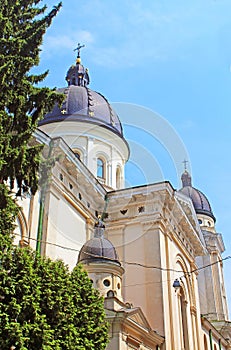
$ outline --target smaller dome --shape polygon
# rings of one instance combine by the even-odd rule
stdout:
[[[78,263],[80,262],[85,263],[99,261],[105,260],[110,263],[110,262],[117,263],[119,266],[118,256],[116,251],[114,247],[110,241],[103,237],[103,238],[98,237],[94,237],[85,243],[81,249],[79,254]]]
[[[192,201],[194,207],[197,214],[201,214],[206,215],[210,217],[214,220],[215,223],[216,219],[213,214],[211,206],[208,199],[207,198],[201,191],[197,189],[192,186],[191,177],[189,173],[188,173],[186,169],[185,171],[182,175],[181,180],[182,178],[182,183],[183,187],[178,191],[189,197]]]
[[[105,262],[115,264],[119,266],[121,266],[116,250],[112,243],[107,239],[103,236],[104,230],[104,226],[96,224],[95,228],[94,237],[86,242],[81,249],[79,255],[78,259],[78,263],[89,264],[87,263],[95,262],[100,263]]]

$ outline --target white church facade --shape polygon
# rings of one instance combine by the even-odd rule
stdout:
[[[67,87],[57,90],[66,95],[62,106],[55,106],[53,110],[45,116],[34,136],[36,142],[44,144],[43,154],[44,160],[41,170],[40,188],[36,195],[18,200],[21,207],[16,234],[16,238],[21,246],[29,245],[37,251],[54,259],[61,259],[72,268],[79,262],[86,268],[95,288],[99,290],[105,298],[105,310],[111,326],[108,350],[142,349],[193,350],[222,350],[231,349],[231,324],[229,320],[221,257],[224,247],[221,235],[216,232],[215,224],[216,220],[207,197],[203,193],[192,186],[192,179],[187,170],[182,174],[182,188],[176,191],[168,181],[124,189],[124,168],[129,156],[129,146],[123,135],[123,129],[118,117],[104,96],[90,89],[88,72],[81,63],[79,51],[76,64],[70,67],[67,74]]]

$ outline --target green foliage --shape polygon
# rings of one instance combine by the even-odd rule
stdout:
[[[0,248],[1,246],[0,255],[0,262],[2,258],[1,255],[2,254],[7,250],[12,248],[11,247],[13,238],[13,234],[12,234],[15,226],[15,222],[18,212],[18,207],[17,207],[13,198],[9,190],[5,184],[0,184]]]
[[[39,120],[47,112],[51,109],[55,102],[62,102],[63,96],[48,88],[39,88],[34,85],[44,80],[48,72],[38,75],[33,75],[29,73],[32,67],[39,64],[39,58],[40,46],[46,30],[50,25],[61,6],[61,3],[46,15],[46,6],[38,7],[41,0],[1,0],[0,5],[0,115],[0,180],[1,182],[10,180],[10,185],[12,189],[16,180],[18,188],[18,193],[20,196],[22,190],[30,188],[32,193],[36,192],[38,179],[37,175],[39,164],[41,146],[32,143],[30,140]]]
[[[39,54],[43,36],[46,30],[61,7],[61,2],[46,15],[46,6],[38,7],[42,0],[0,0],[0,7],[0,350],[9,350],[13,345],[18,350],[54,350],[91,349],[104,350],[107,342],[107,325],[104,317],[103,300],[93,288],[86,274],[78,265],[71,274],[61,261],[54,262],[49,259],[41,257],[27,248],[20,249],[13,246],[13,237],[14,225],[18,212],[18,208],[10,190],[17,186],[19,195],[24,191],[36,192],[38,183],[38,169],[40,161],[41,146],[35,143],[32,136],[37,126],[39,119],[52,108],[55,102],[62,103],[63,96],[48,88],[39,88],[35,86],[46,77],[47,72],[38,76],[30,74],[31,68],[39,63]],[[48,165],[43,165],[45,174],[49,174],[49,170],[52,165],[52,158]],[[44,186],[42,178],[40,185]]]
[[[0,350],[9,350],[12,345],[21,350],[31,349],[36,350],[45,349],[70,350],[74,349],[83,350],[88,349],[102,350],[106,348],[108,327],[104,319],[103,301],[98,292],[92,288],[92,283],[79,265],[70,273],[62,261],[53,261],[41,257],[28,249],[15,248],[2,263],[0,271]]]
[[[90,349],[104,350],[106,346],[108,341],[108,324],[104,321],[105,316],[103,306],[103,298],[99,298],[99,293],[92,288],[92,283],[89,279],[86,272],[82,270],[81,266],[76,266],[72,272],[71,277],[72,298],[73,308],[75,308],[75,315],[73,315],[73,323],[78,330],[78,342],[75,347],[69,347],[66,345],[65,349],[76,349],[76,346],[79,350]]]

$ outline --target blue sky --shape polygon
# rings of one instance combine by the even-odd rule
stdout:
[[[132,185],[169,179],[176,189],[180,186],[179,173],[183,168],[181,153],[176,157],[173,150],[177,142],[182,143],[190,161],[189,168],[192,173],[194,185],[207,195],[217,218],[217,230],[223,234],[226,250],[224,256],[231,255],[230,223],[231,217],[231,188],[230,184],[231,164],[230,152],[231,148],[231,6],[230,0],[147,0],[143,1],[133,0],[63,0],[63,7],[44,37],[39,70],[49,69],[50,73],[44,84],[53,87],[61,87],[66,85],[64,80],[67,69],[75,60],[74,49],[79,41],[86,45],[81,54],[83,64],[90,69],[91,88],[104,94],[122,114],[128,109],[129,118],[121,116],[121,120],[125,122],[125,133],[132,146],[132,161],[128,168],[128,184]],[[224,262],[227,294],[231,295],[231,284],[230,279],[231,259]],[[160,123],[162,131],[157,135],[153,128],[155,117]],[[146,120],[151,113],[153,113],[145,128],[140,124],[141,119]],[[132,127],[133,115],[140,111],[142,115],[140,119],[136,116]],[[43,1],[50,7],[56,4],[54,0]],[[137,157],[135,162],[133,155],[143,153],[146,157]],[[169,144],[169,131],[172,138]],[[231,308],[231,300],[229,296],[229,305]],[[147,164],[152,164],[152,170]],[[129,103],[133,109],[129,110]]]

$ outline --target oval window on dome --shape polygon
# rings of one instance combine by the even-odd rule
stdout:
[[[109,287],[111,283],[110,284],[110,280],[106,279],[103,281],[103,284],[107,287]]]
[[[198,219],[199,224],[201,225],[202,224],[202,220],[200,219]]]

